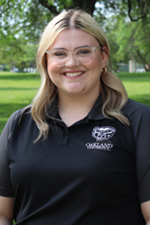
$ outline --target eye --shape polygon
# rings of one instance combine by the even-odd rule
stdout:
[[[91,49],[87,48],[82,48],[84,49],[78,49],[76,53],[77,55],[82,56],[86,56],[92,53]]]
[[[62,58],[67,57],[67,53],[64,51],[52,51],[51,54],[52,57],[58,58]]]

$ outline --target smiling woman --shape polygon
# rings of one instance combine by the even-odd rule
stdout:
[[[67,54],[64,54],[63,58],[55,60],[55,58],[48,55],[47,60],[48,63],[47,66],[48,73],[52,82],[57,86],[60,98],[64,98],[63,95],[69,94],[73,94],[72,98],[77,99],[80,97],[80,99],[86,97],[90,101],[91,98],[93,100],[98,98],[100,91],[100,78],[101,72],[107,63],[107,59],[108,55],[103,49],[99,50],[99,43],[96,38],[84,31],[76,29],[71,29],[69,30],[64,30],[59,34],[50,48],[50,51],[55,51],[55,49],[60,49],[60,47],[66,51],[71,51],[75,54],[70,54],[70,56],[66,57]],[[84,48],[84,43],[88,49]],[[68,121],[64,121],[69,126]],[[89,111],[89,108],[87,110],[86,115]],[[62,117],[60,108],[60,110],[61,119]],[[69,37],[69,42],[67,38],[67,37]],[[74,124],[74,118],[72,122]]]
[[[51,224],[64,225],[105,225],[145,225],[150,219],[150,141],[149,136],[150,118],[150,108],[128,98],[124,87],[117,76],[113,74],[110,65],[110,50],[108,41],[103,31],[90,15],[83,11],[77,10],[70,10],[60,14],[49,23],[42,34],[37,54],[37,65],[41,78],[41,86],[31,105],[12,114],[3,130],[0,141],[0,225],[10,224],[13,218],[18,225],[47,225]]]

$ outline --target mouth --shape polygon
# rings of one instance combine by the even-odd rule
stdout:
[[[84,72],[68,72],[64,73],[66,75],[64,76],[70,77],[74,77],[82,75]]]

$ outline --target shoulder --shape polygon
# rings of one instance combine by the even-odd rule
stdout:
[[[146,105],[140,103],[133,100],[129,99],[126,105],[123,107],[122,111],[125,116],[129,119],[132,130],[134,136],[136,141],[142,143],[143,146],[143,140],[147,139],[148,141],[149,139],[150,119],[150,107]],[[149,145],[146,141],[145,143],[149,146]]]
[[[30,112],[31,106],[27,106],[27,107],[20,109],[16,111],[9,117],[8,122],[11,123],[14,121],[16,121],[20,120],[28,114],[30,114]]]
[[[24,115],[30,114],[30,108],[32,107],[28,106],[27,107],[20,109],[11,114],[11,115],[8,120],[3,130],[2,134],[4,134],[8,136],[8,134],[10,134],[12,130],[12,129],[14,126],[19,124],[21,120],[26,116]]]
[[[128,101],[124,107],[123,107],[122,111],[125,116],[130,120],[131,120],[135,119],[135,115],[137,120],[137,118],[147,117],[150,117],[150,107],[141,103],[138,102],[131,99],[128,99]]]

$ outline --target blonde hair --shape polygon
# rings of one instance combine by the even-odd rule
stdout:
[[[103,31],[99,25],[92,17],[92,16],[85,12],[80,10],[67,10],[69,11],[63,12],[54,18],[46,27],[41,37],[37,54],[37,67],[41,77],[41,86],[38,92],[33,101],[31,108],[31,113],[34,120],[39,130],[39,135],[37,140],[42,137],[45,138],[47,137],[49,131],[49,127],[46,120],[47,110],[51,105],[57,93],[57,87],[53,83],[50,78],[47,71],[47,62],[45,53],[52,44],[61,31],[68,29],[79,29],[84,31],[94,36],[99,42],[101,46],[105,46],[108,50],[108,55],[110,52],[110,48],[108,40]],[[129,124],[128,119],[122,114],[121,110],[127,101],[127,94],[125,89],[118,77],[111,72],[110,61],[107,64],[107,73],[101,75],[101,84],[102,104],[102,112],[105,117],[110,118],[114,117],[120,121],[125,124]]]

